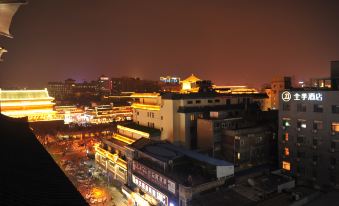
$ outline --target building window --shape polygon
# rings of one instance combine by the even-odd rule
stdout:
[[[208,102],[209,103],[213,103],[213,100],[209,99]]]
[[[290,121],[290,119],[288,118],[283,118],[282,122],[284,127],[288,127],[291,126]]]
[[[190,114],[190,120],[193,121],[195,120],[195,115],[194,114]]]
[[[282,161],[282,165],[283,169],[287,170],[288,171],[292,170],[291,169],[291,167],[290,162],[284,161]]]
[[[148,122],[148,127],[154,128],[154,123],[150,122]]]
[[[298,119],[297,122],[297,128],[301,128],[305,129],[306,127],[306,120],[300,119]]]
[[[336,175],[334,174],[330,174],[329,178],[331,183],[336,184]]]
[[[193,101],[187,101],[187,104],[193,104]]]
[[[139,115],[139,112],[137,112],[137,115]]]
[[[336,146],[336,142],[332,141],[331,144],[331,150],[335,150]]]
[[[339,122],[332,122],[331,126],[332,130],[332,132],[337,133],[339,133]]]
[[[287,132],[283,134],[283,139],[287,142],[289,139],[289,132],[288,134]]]
[[[315,130],[319,130],[323,129],[323,122],[321,121],[316,121],[316,119],[313,123],[313,129]]]
[[[317,146],[318,144],[318,140],[315,138],[313,138],[313,146]]]
[[[220,101],[220,99],[215,99],[215,103],[219,103]]]
[[[304,136],[300,135],[299,135],[297,137],[297,143],[301,143],[300,144],[304,142]]]
[[[314,112],[321,112],[319,113],[323,112],[323,105],[318,104],[314,104]]]
[[[339,105],[332,105],[332,113],[334,113],[339,114]]]
[[[284,154],[285,156],[289,156],[290,152],[289,154],[289,148],[285,147],[287,148],[284,148]]]
[[[330,160],[330,164],[331,166],[335,166],[336,164],[336,158],[335,157],[331,157]]]
[[[291,107],[290,109],[290,104],[289,103],[285,103],[284,101],[283,105],[283,109],[282,107],[283,111],[290,111]]]
[[[306,104],[302,103],[298,103],[297,106],[297,112],[306,112]]]
[[[200,104],[201,102],[201,100],[196,100],[196,102],[195,100],[196,104]]]
[[[163,116],[161,116],[161,120],[163,120]]]

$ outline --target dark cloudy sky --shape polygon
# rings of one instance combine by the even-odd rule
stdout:
[[[71,77],[79,81],[93,79],[102,74],[110,76],[133,76],[148,79],[157,79],[162,75],[178,75],[182,77],[194,73],[204,79],[209,79],[218,84],[248,84],[257,86],[264,82],[268,82],[276,75],[294,75],[298,79],[303,78],[329,76],[329,60],[339,60],[339,1],[286,0],[282,1],[238,0],[137,0],[133,1],[125,0],[29,0],[29,4],[20,8],[13,21],[11,29],[14,39],[0,38],[0,44],[6,47],[9,52],[3,56],[5,60],[0,66],[0,87],[15,86],[44,87],[48,81],[62,80]]]

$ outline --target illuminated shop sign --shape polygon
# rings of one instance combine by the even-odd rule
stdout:
[[[293,94],[292,94],[288,91],[284,91],[281,97],[284,102],[287,102],[291,100],[298,101],[321,101],[323,100],[323,96],[322,93],[308,92],[297,92]]]
[[[157,200],[161,202],[162,203],[167,206],[168,204],[168,197],[153,187],[148,184],[144,181],[132,174],[132,182],[135,184],[144,191],[151,195],[153,197]]]
[[[166,177],[155,171],[135,161],[133,161],[132,169],[136,172],[141,175],[145,178],[149,180],[153,183],[159,186],[164,189],[169,191],[174,194],[176,193],[176,183],[170,180]]]

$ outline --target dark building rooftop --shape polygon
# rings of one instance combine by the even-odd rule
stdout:
[[[221,188],[220,190],[216,191],[212,191],[208,193],[202,194],[192,200],[191,205],[198,206],[203,206],[222,205],[243,206],[256,206],[255,202],[251,200],[246,198],[245,196],[241,195],[234,191],[226,188]]]
[[[144,155],[139,155],[139,159],[137,160],[151,168],[165,174],[172,179],[184,185],[189,186],[193,186],[208,182],[216,179],[216,166],[233,167],[232,163],[221,160],[215,159],[208,156],[176,146],[166,142],[162,141],[156,141],[145,138],[142,138],[128,146],[143,152],[143,153],[164,163],[170,165],[165,172],[163,167],[155,163],[148,158],[142,156]],[[191,177],[191,182],[187,180]]]
[[[13,119],[0,114],[0,127],[1,135],[0,142],[1,148],[0,193],[0,205],[88,205],[84,199],[65,175],[49,154],[38,141],[30,129],[26,119]]]

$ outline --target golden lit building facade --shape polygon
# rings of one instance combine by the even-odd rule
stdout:
[[[192,75],[187,78],[181,81],[180,82],[182,86],[182,90],[180,91],[185,92],[185,91],[188,92],[197,91],[198,88],[197,83],[199,81],[201,81],[201,79],[200,79],[193,74],[190,74]]]
[[[47,89],[41,90],[0,90],[0,103],[1,113],[4,115],[16,118],[27,117],[29,122],[55,120],[59,119],[55,111],[53,111],[53,107],[55,103],[51,102],[55,99],[49,96]]]

